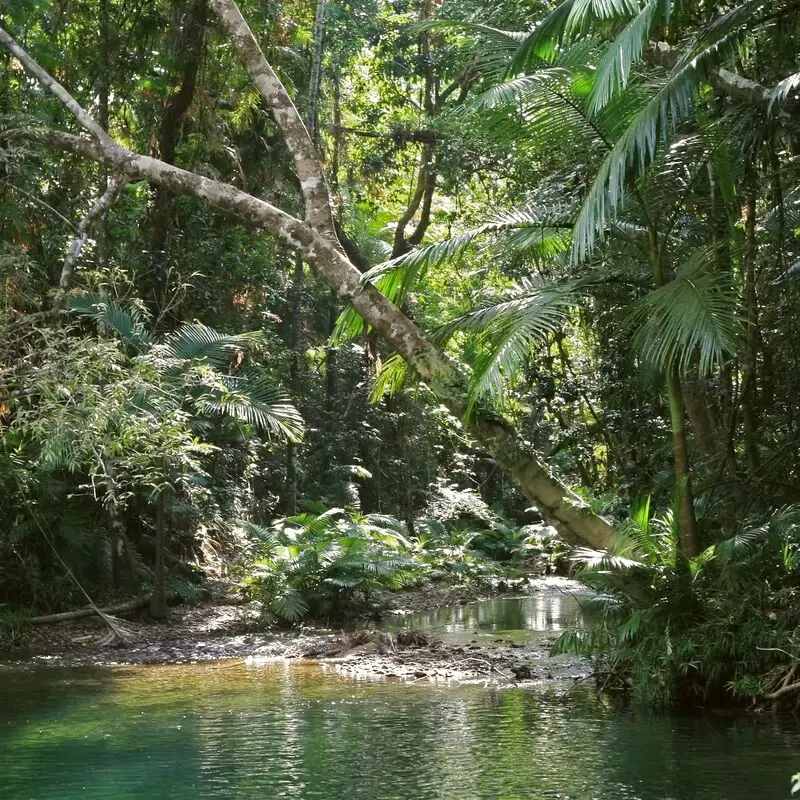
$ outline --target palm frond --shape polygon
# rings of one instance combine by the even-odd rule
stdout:
[[[408,373],[408,364],[400,354],[395,354],[381,362],[376,374],[370,394],[370,402],[377,403],[385,396],[393,396],[397,394],[404,384]]]
[[[554,66],[528,74],[514,77],[496,84],[488,88],[473,101],[471,105],[472,109],[485,110],[501,108],[507,106],[518,106],[530,101],[532,95],[544,87],[548,89],[554,86],[568,82],[572,75],[571,70],[563,67]]]
[[[764,540],[764,531],[760,530],[756,528],[742,531],[716,544],[716,556],[721,563],[728,563],[736,559],[740,559],[756,548]]]
[[[302,618],[308,614],[310,609],[308,603],[300,593],[293,589],[289,589],[273,599],[270,605],[270,610],[277,616],[290,622],[294,622]]]
[[[555,58],[569,20],[573,13],[574,7],[578,4],[578,0],[566,0],[549,13],[519,45],[509,66],[509,74],[517,74],[529,71],[541,61],[549,62]]]
[[[594,79],[594,85],[589,100],[588,111],[593,115],[606,106],[614,93],[627,86],[631,70],[632,64],[640,59],[645,48],[651,31],[655,25],[668,19],[672,0],[648,0],[626,27],[607,48],[597,67]]]
[[[776,105],[779,106],[784,104],[791,98],[796,98],[797,94],[800,89],[800,72],[796,72],[780,81],[773,89],[770,95],[769,112],[773,113]]]
[[[577,33],[584,33],[592,23],[599,21],[626,18],[638,13],[640,7],[637,0],[575,0],[570,9],[564,25],[564,32],[565,36]]]
[[[607,226],[623,203],[625,193],[631,180],[644,172],[655,156],[659,142],[665,141],[692,113],[698,84],[722,61],[732,52],[733,46],[745,32],[754,15],[763,8],[763,0],[750,0],[719,17],[702,31],[685,50],[664,82],[644,102],[603,162],[588,193],[574,229],[573,261],[582,262],[592,250],[597,240],[605,235]]]
[[[496,246],[505,253],[547,258],[570,249],[569,230],[571,223],[571,207],[565,205],[541,208],[531,205],[497,214],[492,220],[454,237],[419,249],[374,267],[362,276],[362,282],[372,282],[388,299],[400,304],[406,295],[424,279],[430,268],[464,255],[475,242],[485,236],[494,235],[498,238]],[[330,339],[332,346],[337,346],[366,331],[366,326],[362,318],[353,309],[346,309],[339,317]]]
[[[70,298],[68,302],[68,309],[75,313],[92,319],[99,324],[115,330],[123,340],[138,350],[144,350],[154,342],[151,335],[145,328],[146,315],[143,309],[135,305],[124,307],[112,299],[103,299],[96,295],[89,294],[81,297]]]
[[[266,527],[250,521],[242,520],[237,522],[237,527],[250,538],[258,542],[261,547],[261,553],[263,557],[269,558],[273,557],[279,543],[277,533],[275,529]]]
[[[219,376],[217,381],[207,391],[199,401],[198,405],[201,411],[208,414],[226,416],[248,424],[282,441],[300,441],[304,432],[304,422],[299,412],[286,395],[266,379],[228,376]]]
[[[262,342],[264,337],[262,331],[253,331],[236,334],[224,334],[201,323],[197,322],[183,325],[175,331],[165,335],[162,346],[166,358],[179,362],[186,361],[201,361],[217,368],[224,368],[230,365],[232,358],[244,348]]]
[[[736,350],[741,332],[736,297],[724,272],[715,268],[719,252],[717,247],[709,246],[695,251],[690,258],[679,267],[673,280],[656,289],[637,304],[629,317],[629,322],[635,329],[633,344],[644,357],[665,371],[673,367],[685,372],[696,360],[700,374],[707,374]]]
[[[475,241],[490,234],[501,235],[524,231],[528,236],[523,240],[527,249],[540,251],[545,255],[552,255],[554,248],[562,249],[566,246],[569,226],[571,222],[571,210],[567,205],[541,208],[531,205],[499,213],[492,220],[454,237],[411,252],[398,258],[375,267],[363,276],[363,281],[369,281],[397,272],[397,279],[386,288],[395,292],[406,290],[423,276],[428,269],[463,255]]]
[[[436,340],[445,341],[457,330],[472,331],[478,334],[479,353],[473,365],[473,372],[469,389],[470,409],[478,397],[487,394],[501,396],[505,380],[514,375],[529,353],[531,346],[560,328],[566,320],[569,308],[575,301],[576,284],[569,282],[543,285],[529,279],[523,279],[501,298],[487,301],[479,308],[448,323],[437,331]]]
[[[646,567],[641,561],[605,551],[599,551],[587,548],[577,548],[570,559],[583,571],[600,572],[623,572],[641,569]]]

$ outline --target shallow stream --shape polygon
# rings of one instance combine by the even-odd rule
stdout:
[[[626,710],[596,698],[590,687],[560,685],[530,689],[400,683],[396,681],[355,682],[313,663],[250,664],[233,660],[192,665],[17,670],[0,672],[0,796],[1,800],[99,798],[106,800],[176,798],[318,798],[326,800],[678,800],[782,800],[789,796],[789,777],[800,768],[800,727],[792,720],[739,716],[662,716]],[[444,636],[535,636],[556,630],[579,614],[579,601],[561,591],[517,600],[488,601],[403,621],[439,630]]]

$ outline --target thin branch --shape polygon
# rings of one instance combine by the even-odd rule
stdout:
[[[53,214],[68,227],[74,231],[74,223],[45,201],[11,182],[4,180],[0,180],[0,183],[8,187],[13,191],[18,193],[32,201],[42,206]]]
[[[765,700],[774,701],[778,700],[783,696],[790,693],[800,691],[800,682],[795,682],[780,688],[773,692],[766,694],[763,696]]]
[[[53,301],[53,309],[58,310],[68,289],[75,264],[87,240],[89,230],[94,221],[99,218],[107,212],[119,196],[128,182],[126,178],[115,176],[110,180],[104,193],[98,198],[78,224],[74,237],[70,244],[63,264],[58,288]]]
[[[62,85],[46,72],[4,29],[0,28],[0,41],[20,62],[30,74],[34,75],[39,82],[59,99],[62,103],[76,118],[85,129],[95,137],[97,141],[105,145],[111,145],[113,141],[97,122],[84,110]]]
[[[399,127],[395,127],[388,131],[384,132],[362,129],[339,125],[335,125],[330,128],[334,133],[339,132],[366,138],[381,139],[390,139],[400,146],[409,143],[432,143],[448,138],[445,134],[426,129],[420,129],[410,130]]]

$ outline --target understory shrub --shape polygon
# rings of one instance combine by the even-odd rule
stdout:
[[[632,687],[635,699],[651,706],[710,703],[729,704],[773,699],[770,693],[800,658],[800,568],[797,561],[800,544],[800,509],[793,507],[777,511],[765,521],[748,520],[735,535],[712,545],[689,562],[675,565],[676,527],[671,515],[653,519],[647,502],[635,510],[631,522],[623,531],[612,554],[583,549],[575,552],[576,576],[599,592],[585,604],[594,615],[582,628],[568,631],[556,642],[556,651],[594,655],[606,688]],[[788,697],[794,703],[799,694]]]

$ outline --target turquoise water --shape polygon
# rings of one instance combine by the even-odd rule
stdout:
[[[50,798],[316,798],[331,800],[647,800],[749,800],[789,798],[789,777],[800,768],[800,726],[793,720],[738,716],[659,716],[622,709],[596,698],[588,687],[539,689],[454,687],[374,681],[358,683],[314,664],[249,665],[240,660],[192,665],[0,671],[0,799],[7,800]]]

